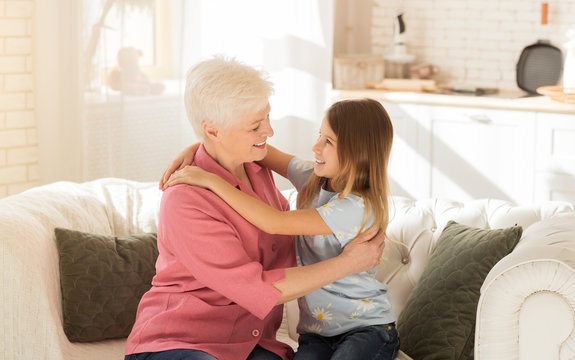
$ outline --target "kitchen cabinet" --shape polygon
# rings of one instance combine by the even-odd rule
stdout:
[[[390,186],[393,194],[410,197],[416,199],[434,197],[463,201],[484,198],[493,198],[511,201],[515,203],[527,203],[533,201],[535,144],[535,113],[522,111],[509,111],[478,108],[420,105],[382,102],[392,120],[394,127],[394,138],[389,169]]]
[[[462,201],[485,198],[506,200],[518,204],[528,204],[534,201],[559,200],[575,203],[575,106],[552,101],[544,97],[520,98],[512,99],[366,90],[349,90],[334,92],[334,100],[367,97],[379,100],[386,107],[394,125],[394,138],[389,169],[390,187],[393,194],[419,199],[434,197]]]
[[[559,114],[537,113],[537,131],[536,146],[537,150],[536,159],[536,173],[535,188],[536,200],[562,200],[575,203],[575,115],[565,114]]]
[[[438,106],[424,106],[430,125],[430,136],[429,157],[430,161],[429,188],[429,196],[461,200],[464,201],[482,198],[494,198],[511,201],[515,203],[532,202],[534,181],[535,129],[535,113],[519,111],[508,111],[477,108],[466,108]]]
[[[429,140],[429,133],[427,129],[420,113],[421,107],[416,105],[410,104],[387,103],[382,102],[392,121],[394,129],[394,136],[388,169],[390,187],[394,195],[418,198],[426,196],[428,192],[428,187],[426,179],[429,170],[428,159],[423,154],[422,149],[426,147]]]

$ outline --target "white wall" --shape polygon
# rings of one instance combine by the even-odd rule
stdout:
[[[372,23],[372,52],[378,54],[386,54],[393,38],[393,17],[397,10],[403,10],[407,29],[409,52],[417,55],[417,62],[429,62],[440,66],[439,80],[461,82],[482,86],[491,86],[512,90],[517,89],[515,81],[515,67],[522,49],[542,37],[549,37],[553,44],[560,47],[566,40],[565,34],[568,28],[575,28],[575,0],[549,0],[549,23],[546,31],[541,31],[540,22],[540,1],[526,0],[374,0]]]
[[[373,2],[372,0],[335,0],[334,19],[334,37],[333,52],[335,56],[342,54],[371,53],[372,49],[371,37]]]
[[[67,0],[60,2],[42,0],[35,3],[34,34],[35,67],[34,68],[36,95],[34,100],[37,116],[39,156],[39,183],[43,184],[61,180],[82,181],[82,143],[79,101],[83,96],[80,80],[76,76],[79,72],[79,56],[76,46],[80,34],[76,15],[81,2],[74,0]]]

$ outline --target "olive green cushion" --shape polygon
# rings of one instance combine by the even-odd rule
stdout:
[[[141,297],[151,286],[151,281],[155,273],[155,264],[158,254],[156,239],[156,234],[152,233],[121,237],[107,236],[59,228],[55,228],[55,235],[59,258],[60,279],[62,296],[63,328],[69,340],[75,342],[91,342],[128,336],[134,323],[137,307]]]
[[[455,359],[473,359],[474,335],[477,305],[480,295],[480,289],[487,274],[498,261],[511,252],[518,242],[522,233],[521,226],[494,230],[473,228],[450,221],[444,229],[418,283],[410,295],[403,310],[398,319],[398,328],[401,339],[401,349],[412,358],[419,360],[440,359],[444,360]]]

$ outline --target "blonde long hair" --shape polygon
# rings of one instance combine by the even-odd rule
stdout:
[[[374,227],[379,227],[380,231],[386,231],[389,218],[388,202],[389,190],[389,184],[387,172],[393,137],[393,127],[388,114],[380,102],[372,99],[360,99],[358,100],[345,100],[334,103],[326,112],[327,121],[337,137],[337,153],[339,161],[339,172],[333,179],[328,179],[312,174],[298,195],[297,204],[298,208],[310,207],[319,187],[328,182],[332,190],[339,193],[338,197],[343,198],[351,193],[357,194],[363,198],[366,210],[363,223],[359,232],[363,231],[371,208],[373,212]]]

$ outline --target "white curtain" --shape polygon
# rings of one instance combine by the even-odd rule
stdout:
[[[62,18],[57,38],[60,45],[49,49],[64,52],[77,51],[76,66],[63,66],[69,57],[61,53],[59,64],[53,66],[57,74],[50,77],[71,85],[62,88],[57,103],[60,108],[57,121],[76,135],[57,135],[62,139],[80,139],[69,151],[82,153],[73,155],[64,150],[47,152],[45,165],[65,166],[54,159],[57,155],[74,157],[82,169],[72,173],[84,180],[112,176],[144,181],[155,181],[172,158],[184,147],[196,140],[183,111],[183,86],[187,69],[196,62],[218,54],[234,57],[250,65],[264,68],[270,73],[276,91],[271,100],[273,125],[276,134],[270,142],[284,150],[309,158],[323,112],[330,101],[333,30],[333,1],[328,0],[85,0],[72,4],[75,0],[48,0],[58,3],[60,9],[77,14],[77,21]],[[40,73],[38,93],[40,108],[52,94],[45,92]],[[52,140],[45,144],[62,147],[68,145]],[[130,60],[137,63],[141,72],[136,72],[136,66],[127,66]],[[62,115],[77,117],[74,121],[62,120]],[[78,33],[76,37],[68,41],[70,31]],[[45,73],[49,68],[40,66],[39,71]],[[76,90],[83,96],[69,96]],[[71,70],[75,79],[70,81]]]

